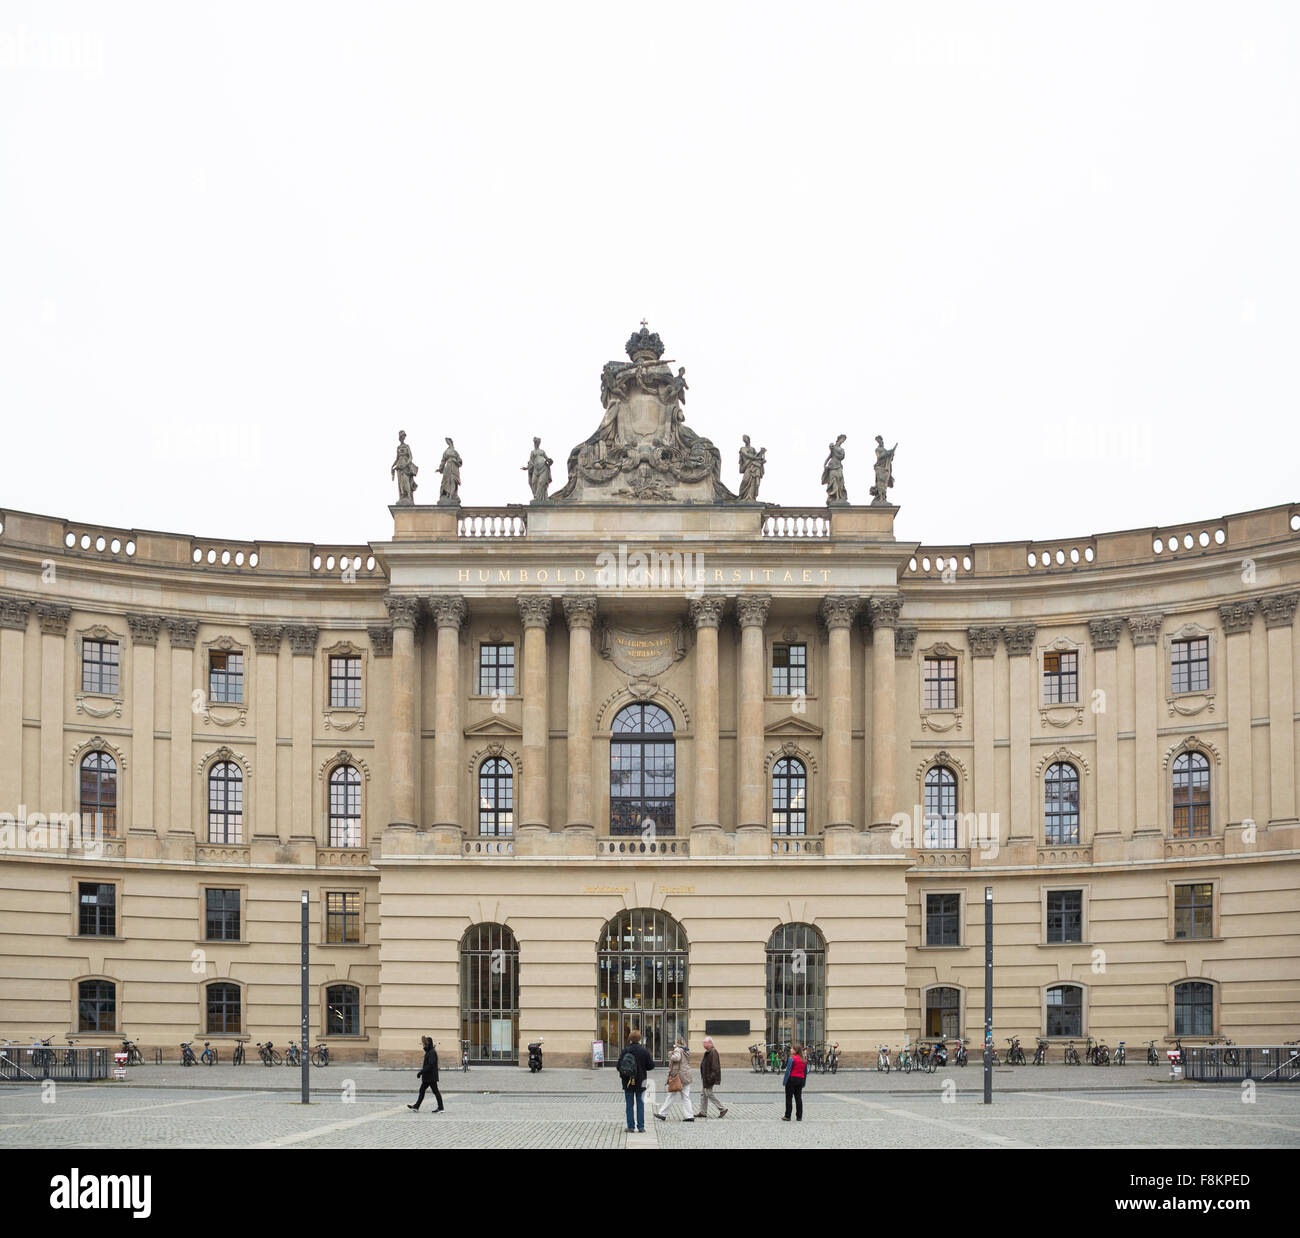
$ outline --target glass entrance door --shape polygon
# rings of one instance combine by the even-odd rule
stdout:
[[[688,1024],[687,982],[688,944],[679,924],[664,913],[648,909],[630,909],[606,924],[598,948],[598,1000],[596,1037],[606,1043],[606,1063],[615,1061],[631,1030],[638,1029],[656,1064],[666,1064],[669,1050],[678,1036],[685,1040]]]

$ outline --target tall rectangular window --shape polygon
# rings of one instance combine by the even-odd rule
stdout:
[[[331,944],[350,943],[359,943],[361,939],[360,915],[361,907],[360,894],[356,892],[328,892],[326,896],[326,941]]]
[[[82,692],[114,696],[119,690],[119,646],[116,641],[87,639],[82,642]]]
[[[1053,890],[1046,893],[1046,938],[1048,943],[1082,942],[1082,890]]]
[[[478,683],[478,695],[513,695],[515,690],[515,651],[513,643],[485,643],[480,645]]]
[[[960,946],[960,895],[927,893],[926,898],[926,946]]]
[[[240,941],[241,921],[240,899],[241,895],[240,889],[222,889],[208,888],[205,892],[205,939],[216,941]]]
[[[1072,651],[1053,651],[1044,652],[1043,675],[1043,703],[1049,705],[1078,703],[1077,653]]]
[[[952,657],[930,656],[924,659],[923,705],[925,709],[956,709],[957,658]]]
[[[361,658],[357,656],[331,656],[329,660],[329,696],[331,708],[361,708]]]
[[[1176,693],[1209,691],[1209,678],[1208,637],[1199,637],[1172,642],[1172,661],[1171,665],[1172,691]]]
[[[1174,939],[1213,937],[1213,888],[1210,882],[1175,886],[1174,923]]]
[[[116,937],[116,887],[112,884],[78,883],[78,935]]]
[[[209,702],[216,704],[242,704],[244,699],[243,688],[244,670],[242,653],[213,650],[209,652]]]
[[[772,652],[771,681],[771,696],[806,696],[807,678],[806,643],[774,644]]]

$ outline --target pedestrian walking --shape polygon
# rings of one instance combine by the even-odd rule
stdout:
[[[689,1063],[689,1051],[683,1039],[679,1036],[669,1056],[669,1069],[667,1083],[667,1097],[663,1105],[655,1114],[658,1120],[666,1121],[666,1113],[675,1096],[680,1097],[684,1122],[692,1122],[694,1118],[693,1106],[690,1098],[690,1085],[693,1079]]]
[[[706,1036],[702,1042],[705,1050],[700,1066],[700,1079],[702,1090],[700,1112],[695,1116],[707,1119],[710,1102],[716,1107],[718,1118],[726,1117],[728,1110],[714,1095],[713,1090],[721,1081],[720,1057],[712,1039]]]
[[[633,1028],[617,1061],[617,1070],[623,1087],[626,1109],[626,1128],[629,1133],[644,1133],[644,1095],[647,1077],[654,1065],[653,1059],[647,1048],[641,1042],[641,1032]]]
[[[794,1106],[797,1121],[802,1121],[803,1111],[802,1095],[807,1073],[806,1063],[802,1055],[802,1046],[794,1045],[784,1073],[785,1098],[785,1113],[782,1121],[791,1121],[792,1102]]]
[[[410,1109],[418,1111],[427,1091],[431,1090],[437,1102],[436,1112],[443,1112],[445,1107],[438,1086],[439,1073],[438,1058],[434,1043],[431,1038],[424,1036],[422,1042],[424,1049],[423,1063],[417,1074],[422,1081],[416,1103],[408,1105]]]

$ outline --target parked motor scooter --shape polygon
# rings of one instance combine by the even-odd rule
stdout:
[[[933,1058],[937,1067],[947,1066],[949,1061],[948,1049],[945,1041],[941,1040],[936,1040],[932,1052]]]
[[[528,1066],[531,1073],[539,1072],[543,1065],[542,1045],[544,1038],[539,1038],[539,1041],[528,1043]]]

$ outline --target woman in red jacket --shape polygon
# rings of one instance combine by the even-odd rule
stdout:
[[[791,1118],[792,1101],[795,1109],[796,1120],[801,1121],[803,1114],[802,1094],[806,1079],[807,1072],[806,1063],[802,1055],[802,1046],[794,1045],[784,1074],[785,1096],[785,1114],[783,1120],[788,1122]]]

